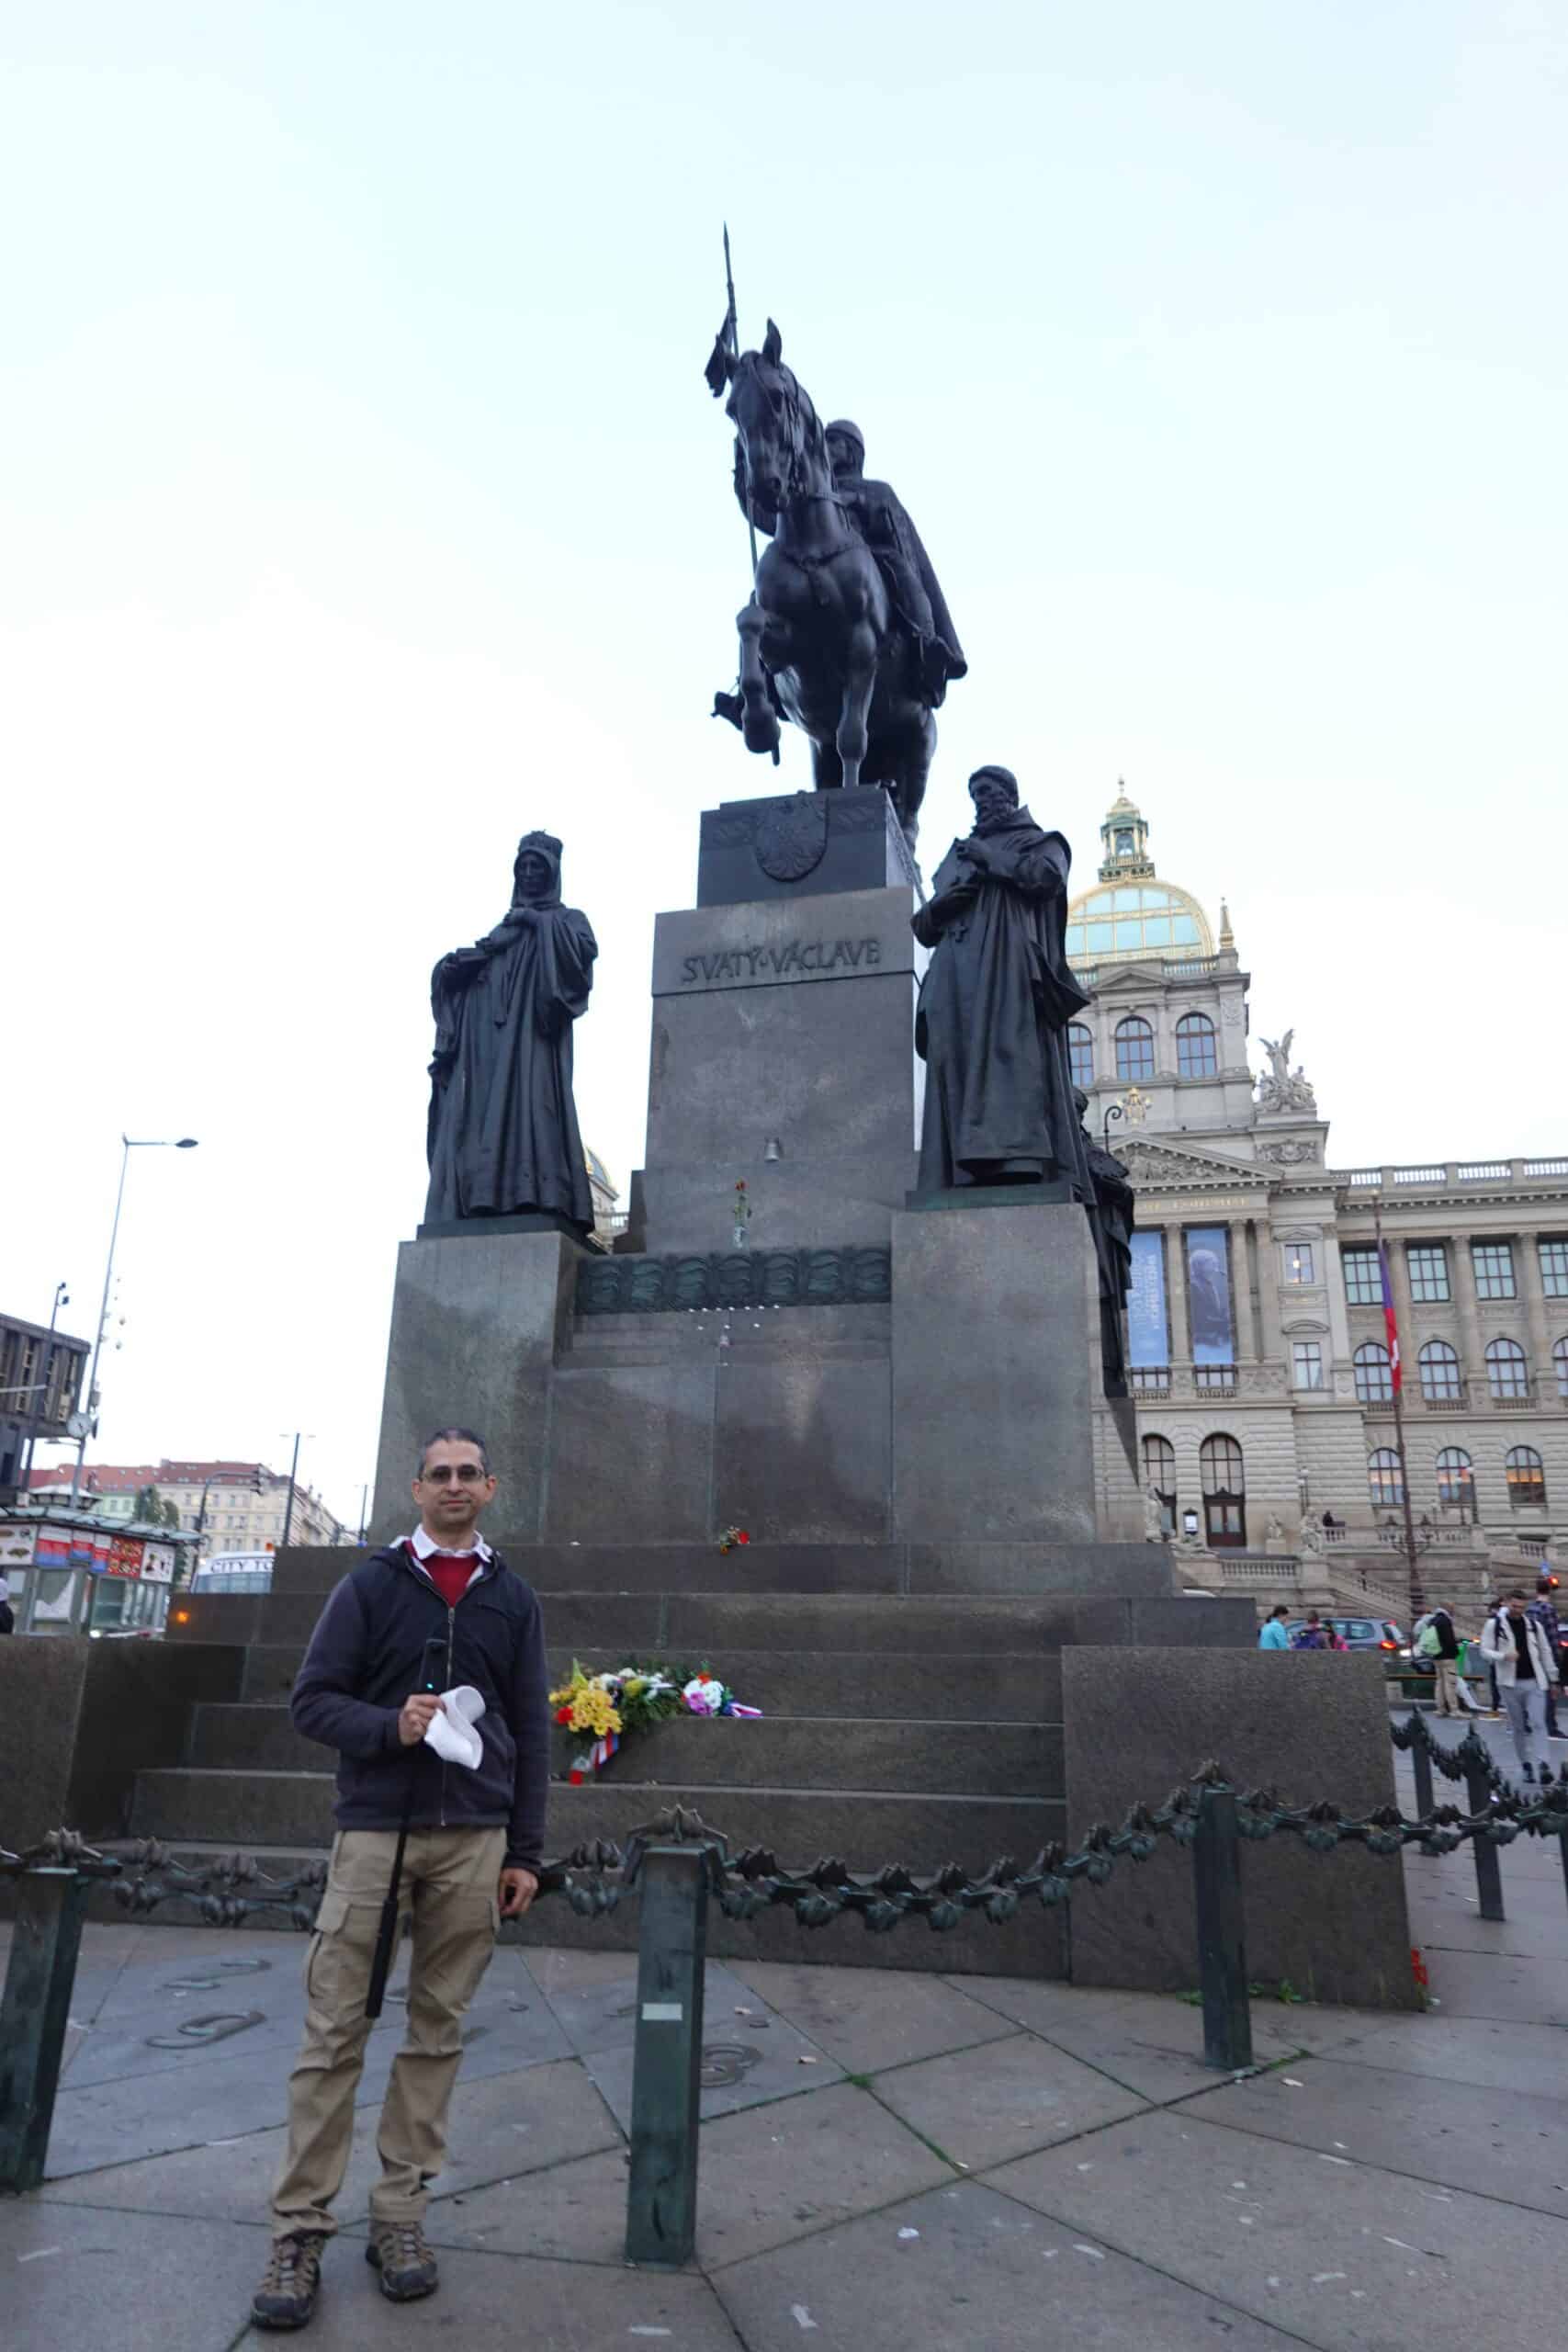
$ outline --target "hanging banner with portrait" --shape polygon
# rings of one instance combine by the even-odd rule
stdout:
[[[1197,1365],[1230,1364],[1235,1362],[1227,1231],[1225,1227],[1186,1227],[1184,1235],[1192,1362]]]
[[[1134,1369],[1165,1367],[1170,1363],[1163,1234],[1158,1230],[1134,1230],[1131,1238],[1131,1285],[1127,1301],[1129,1363]]]

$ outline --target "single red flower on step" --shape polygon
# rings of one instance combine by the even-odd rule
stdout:
[[[736,1540],[739,1544],[749,1544],[750,1539],[748,1532],[740,1529],[737,1533]]]
[[[572,1711],[570,1705],[559,1708],[556,1713],[555,1721],[558,1725],[570,1725]]]

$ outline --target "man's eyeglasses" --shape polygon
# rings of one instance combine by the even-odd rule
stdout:
[[[422,1472],[422,1482],[443,1485],[450,1483],[455,1479],[465,1486],[483,1482],[487,1475],[483,1469],[473,1464],[464,1464],[455,1467],[443,1464]]]

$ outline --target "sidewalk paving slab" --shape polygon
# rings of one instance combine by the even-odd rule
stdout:
[[[434,2183],[433,2195],[448,2197],[510,2174],[517,2177],[604,2149],[620,2150],[624,2138],[578,2061],[568,2058],[512,2074],[458,2080],[450,2117],[448,2162]],[[271,2188],[283,2154],[286,2132],[281,2128],[246,2132],[145,2160],[48,2180],[38,2194],[41,2201],[265,2222]],[[348,2171],[335,2210],[344,2228],[363,2219],[379,2166],[375,2145],[380,2113],[378,2104],[357,2110]]]
[[[874,2080],[875,2096],[957,2165],[973,2171],[1143,2110],[1142,2098],[1032,2035],[1021,2034],[884,2073]]]
[[[28,2199],[0,2200],[0,2330],[9,2352],[229,2352],[244,2324],[251,2298],[267,2257],[265,2228],[53,2207]]]
[[[1333,2165],[1280,2143],[1168,2110],[1117,2126],[1093,2142],[1036,2154],[987,2176],[987,2185],[1231,2303],[1331,2352],[1384,2352],[1384,2347],[1420,2346],[1422,2352],[1469,2352],[1499,2344],[1551,2343],[1561,2340],[1563,2281],[1568,2276],[1568,2224],[1489,2199],[1433,2188],[1367,2165]]]
[[[870,2073],[1006,2036],[1013,2030],[1007,2018],[942,1977],[887,1970],[821,1968],[771,1962],[732,1962],[733,1973],[773,2008],[791,2019],[847,2072]]]
[[[696,2261],[705,2270],[756,2254],[954,2178],[953,2170],[863,2088],[840,2083],[808,2099],[789,2099],[728,2116],[705,2130],[701,2150]],[[615,2265],[623,2259],[627,2171],[624,2157],[615,2154],[560,2166],[543,2178],[505,2184],[434,2208],[428,2227],[433,2242],[560,2256],[580,2261]]]
[[[750,2352],[929,2352],[970,2346],[977,2352],[1028,2352],[1070,2345],[1093,2352],[1284,2352],[1292,2338],[1108,2248],[1096,2234],[1053,2225],[982,2182],[942,2189],[716,2272],[712,2283]]]
[[[1318,2057],[1299,2062],[1290,2084],[1276,2072],[1223,2087],[1188,2103],[1182,2115],[1306,2146],[1350,2164],[1370,2164],[1447,2188],[1467,2189],[1568,2220],[1568,2086],[1560,2075],[1542,2075],[1534,2093],[1372,2070],[1359,2052],[1352,2062]]]

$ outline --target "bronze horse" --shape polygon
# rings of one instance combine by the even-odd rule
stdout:
[[[919,642],[896,610],[882,567],[852,519],[845,499],[835,487],[823,425],[807,391],[782,360],[782,337],[770,320],[762,349],[737,355],[720,344],[712,363],[715,391],[731,386],[726,412],[738,427],[737,488],[750,518],[773,535],[757,567],[752,597],[738,616],[740,649],[739,696],[716,696],[715,710],[738,723],[749,751],[778,754],[781,713],[801,728],[810,741],[817,789],[878,783],[887,788],[911,848],[937,738]]]

